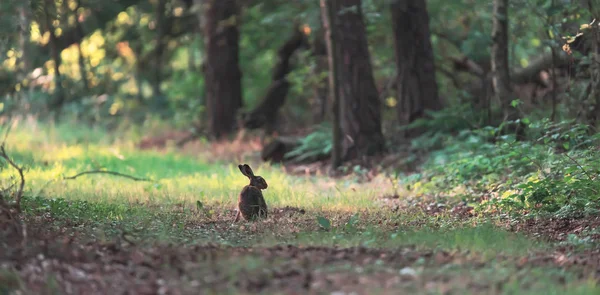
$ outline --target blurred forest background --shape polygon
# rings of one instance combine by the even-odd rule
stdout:
[[[137,0],[113,1],[83,0],[2,1],[0,88],[2,118],[21,117],[100,126],[110,130],[159,122],[188,134],[176,140],[180,145],[194,138],[229,139],[242,128],[260,133],[264,146],[262,159],[310,161],[328,159],[333,150],[334,165],[365,155],[416,147],[427,150],[440,146],[445,137],[489,126],[523,135],[522,129],[533,122],[576,122],[595,127],[600,105],[600,76],[596,17],[600,6],[597,1],[537,0],[388,1],[354,0],[324,1],[247,1]]]

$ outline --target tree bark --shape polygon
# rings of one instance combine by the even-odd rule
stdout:
[[[321,0],[320,2],[323,27],[325,31],[325,41],[328,54],[329,80],[329,93],[332,104],[332,144],[331,167],[335,170],[341,165],[342,159],[342,131],[340,113],[340,92],[339,88],[340,76],[339,70],[340,70],[338,43],[336,33],[334,29],[338,26],[336,10],[333,9],[335,0]]]
[[[155,22],[156,26],[155,37],[154,66],[154,75],[152,83],[153,97],[156,109],[161,109],[167,106],[161,90],[162,78],[162,71],[164,47],[164,37],[166,29],[165,24],[165,12],[167,1],[165,0],[158,0],[155,10]]]
[[[590,33],[592,35],[590,39],[592,43],[591,46],[591,65],[589,69],[590,73],[590,88],[588,100],[590,105],[592,106],[587,116],[588,121],[593,130],[597,132],[596,128],[600,117],[600,29],[597,22],[600,15],[600,7],[595,6],[593,0],[589,0],[588,6],[592,14],[596,21],[592,26]]]
[[[55,28],[52,23],[51,12],[49,9],[51,7],[53,12],[57,10],[54,1],[50,0],[46,0],[44,4],[44,13],[46,29],[49,31],[49,44],[51,47],[52,58],[54,62],[54,80],[55,86],[53,94],[53,98],[50,106],[51,110],[55,112],[55,120],[59,121],[61,110],[65,102],[64,92],[62,85],[62,79],[60,71],[61,58],[60,54],[62,50],[58,45],[57,37],[55,34]]]
[[[204,18],[204,33],[206,60],[204,66],[206,105],[210,133],[216,140],[232,132],[236,126],[236,113],[242,106],[241,71],[239,65],[239,33],[238,29],[239,15],[236,0],[207,0],[203,2]]]
[[[335,50],[332,50],[334,62],[338,64],[339,78],[337,88],[340,98],[340,118],[342,138],[342,159],[347,160],[358,158],[359,156],[376,154],[382,152],[386,146],[381,129],[381,107],[373,76],[360,0],[332,0],[331,5],[334,18],[331,23],[334,36]]]
[[[516,98],[510,84],[509,55],[508,24],[509,20],[508,11],[508,6],[509,0],[494,0],[493,5],[492,49],[491,53],[492,83],[494,92],[497,100],[500,101],[504,116],[504,120],[509,121],[504,128],[503,132],[516,134],[517,139],[523,139],[525,125],[521,122],[516,122],[519,118],[519,114],[517,108],[512,105],[512,100]]]
[[[19,60],[18,64],[21,64],[17,73],[17,79],[21,84],[25,78],[30,71],[31,67],[30,56],[30,34],[31,14],[30,9],[25,2],[20,5],[18,9],[19,19],[19,46],[22,51],[22,56],[17,60]]]
[[[267,133],[271,133],[275,130],[277,119],[277,115],[280,108],[284,105],[290,86],[287,76],[292,69],[291,60],[292,55],[299,49],[306,45],[308,41],[303,33],[298,26],[294,26],[294,31],[290,37],[279,49],[277,54],[278,58],[272,73],[272,82],[267,91],[261,103],[255,107],[252,111],[244,115],[244,127],[250,129],[254,129],[266,126]]]
[[[78,60],[81,79],[86,90],[89,89],[89,85],[87,75],[85,58],[83,54],[81,46],[81,42],[77,42],[78,56]],[[79,21],[79,9],[81,6],[81,0],[76,0],[76,6],[73,14],[75,17],[76,24],[75,25],[77,30],[80,35],[85,35],[81,24]]]
[[[442,108],[442,103],[439,97],[437,81],[435,75],[434,55],[430,38],[429,19],[425,0],[409,0],[403,1],[395,0],[390,4],[394,36],[397,70],[397,114],[400,124],[408,124],[425,115],[425,110],[438,110]],[[413,130],[406,136],[413,137],[422,131],[418,130]]]
[[[311,74],[317,78],[313,86],[313,98],[310,102],[311,107],[312,119],[312,124],[319,124],[332,116],[329,116],[328,107],[331,103],[329,95],[330,92],[328,80],[329,62],[326,35],[327,33],[323,24],[324,18],[323,11],[321,8],[321,27],[314,32],[311,49],[311,54],[315,60],[315,67],[311,67]]]
[[[492,58],[491,63],[493,78],[493,87],[496,97],[500,102],[504,113],[505,119],[514,120],[518,118],[516,110],[511,104],[513,97],[510,83],[508,39],[508,0],[494,0],[493,5],[492,51]]]

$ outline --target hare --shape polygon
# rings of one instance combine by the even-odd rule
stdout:
[[[263,196],[261,190],[267,189],[268,185],[264,178],[260,176],[255,176],[249,165],[245,164],[243,165],[238,165],[238,167],[242,173],[250,179],[250,184],[244,187],[239,195],[238,206],[238,211],[235,218],[234,223],[239,220],[240,214],[246,220],[253,220],[258,217],[267,217],[267,206]]]

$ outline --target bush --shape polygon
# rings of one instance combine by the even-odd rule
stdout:
[[[432,152],[430,158],[420,173],[412,176],[406,182],[413,191],[420,193],[427,193],[468,198],[477,198],[481,201],[480,210],[527,211],[536,213],[547,212],[554,214],[567,215],[597,212],[600,184],[597,180],[600,170],[600,154],[597,145],[600,134],[591,135],[587,126],[568,121],[557,123],[552,123],[546,120],[533,123],[523,120],[528,125],[527,140],[518,142],[513,135],[501,135],[502,126],[463,131],[454,137],[446,137],[442,149]]]

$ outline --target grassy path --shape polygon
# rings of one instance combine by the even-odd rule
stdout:
[[[355,175],[337,179],[313,176],[290,176],[279,167],[264,165],[254,168],[270,184],[264,195],[271,211],[269,219],[253,223],[232,223],[237,195],[247,181],[234,166],[238,163],[208,163],[205,158],[137,150],[127,143],[95,144],[41,131],[14,131],[10,138],[20,138],[7,146],[12,156],[29,167],[26,173],[27,187],[24,203],[27,238],[22,240],[8,223],[0,224],[0,295],[16,289],[25,294],[190,294],[204,293],[215,294],[263,293],[274,294],[600,294],[594,275],[597,265],[594,227],[584,224],[564,228],[575,233],[559,242],[555,235],[534,236],[542,223],[510,220],[502,216],[473,216],[454,206],[459,200],[442,200],[410,195],[395,187],[390,179],[380,175],[367,183],[360,183]],[[73,180],[61,180],[80,171],[103,169],[154,179],[149,182],[137,182],[109,175],[89,175]],[[11,171],[3,168],[0,178],[9,179]],[[519,229],[530,234],[515,233],[509,230]],[[399,198],[383,198],[392,194]]]

